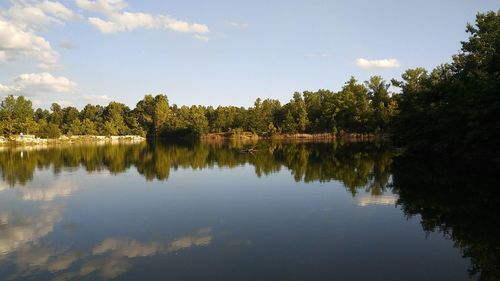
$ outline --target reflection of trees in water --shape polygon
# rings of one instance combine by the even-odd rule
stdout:
[[[186,143],[180,144],[162,143],[131,145],[73,146],[23,152],[6,150],[0,153],[0,169],[4,181],[13,186],[18,183],[23,185],[32,180],[36,168],[53,169],[54,173],[59,173],[63,170],[81,167],[90,172],[108,170],[112,173],[121,173],[133,166],[148,180],[156,179],[163,180],[169,179],[170,169],[186,168],[197,169],[217,166],[222,167],[235,167],[247,164],[254,166],[257,176],[267,175],[279,171],[283,168],[290,170],[295,180],[307,182],[341,180],[353,195],[358,188],[367,188],[374,194],[381,194],[389,179],[389,169],[392,155],[374,143],[352,143],[348,144],[330,143],[300,143],[266,142],[252,144],[258,150],[253,153],[242,153],[241,149],[248,144],[230,142],[228,143]]]
[[[480,280],[500,280],[500,189],[500,181],[497,175],[498,167],[480,167],[478,163],[469,164],[459,163],[453,164],[449,162],[443,163],[438,161],[430,163],[423,163],[411,160],[398,159],[393,166],[393,191],[399,195],[398,203],[407,216],[421,215],[422,219],[421,223],[424,230],[431,232],[440,231],[447,237],[453,240],[456,246],[461,249],[464,256],[471,259],[470,275],[478,275]]]
[[[347,190],[354,195],[362,188],[373,195],[382,195],[389,184],[398,196],[398,203],[407,216],[421,215],[423,228],[427,231],[441,231],[459,247],[465,256],[471,259],[471,274],[479,274],[481,280],[498,280],[500,276],[500,223],[499,180],[496,176],[497,167],[478,167],[477,163],[469,166],[463,163],[450,164],[438,162],[428,163],[399,159],[393,163],[393,154],[375,143],[301,143],[263,142],[251,144],[258,150],[254,153],[240,153],[249,144],[233,143],[192,143],[177,144],[167,143],[101,146],[76,146],[23,152],[11,150],[0,152],[0,169],[5,185],[0,185],[0,190],[19,184],[24,185],[31,181],[36,169],[52,169],[55,173],[82,167],[88,171],[108,171],[120,174],[133,166],[148,180],[168,180],[170,170],[181,168],[200,169],[214,167],[236,167],[244,165],[253,165],[257,176],[267,175],[287,168],[296,181],[306,182],[339,180],[345,185]],[[66,194],[74,187],[63,183],[47,190],[15,188],[23,199],[48,201]],[[37,228],[33,221],[19,219],[15,227],[21,234],[33,229],[33,240],[47,232],[46,228]],[[379,196],[359,202],[360,206],[371,204],[392,204],[393,197]],[[3,252],[11,251],[5,245],[16,245],[11,235],[4,231]],[[108,245],[134,245],[129,241],[107,241]],[[11,214],[1,213],[0,220],[14,222]],[[45,219],[46,224],[51,228],[50,219]],[[93,268],[91,262],[85,270]],[[57,219],[57,213],[49,218]],[[97,264],[104,261],[92,260]]]

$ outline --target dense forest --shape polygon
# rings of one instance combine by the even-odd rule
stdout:
[[[500,155],[500,98],[500,11],[476,15],[476,25],[467,25],[468,40],[462,43],[461,51],[453,57],[451,63],[441,65],[429,72],[422,68],[408,69],[402,75],[402,80],[393,79],[389,84],[381,76],[372,76],[368,81],[359,82],[353,77],[337,92],[326,90],[296,92],[288,103],[282,105],[279,100],[257,99],[252,107],[220,106],[215,108],[211,106],[184,106],[170,105],[166,95],[147,95],[132,109],[121,103],[111,102],[107,106],[87,105],[81,110],[70,106],[64,108],[54,102],[50,109],[33,109],[31,102],[23,97],[7,96],[0,104],[0,129],[5,136],[22,133],[33,134],[45,138],[54,138],[62,135],[123,135],[132,134],[153,137],[178,136],[198,136],[212,132],[240,132],[247,131],[264,136],[271,136],[276,134],[311,133],[386,133],[392,136],[395,144],[407,147],[409,152],[424,152],[452,155],[464,155],[494,157]],[[390,92],[391,84],[396,90]]]

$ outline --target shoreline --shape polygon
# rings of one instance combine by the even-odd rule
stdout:
[[[353,142],[360,141],[372,141],[385,139],[385,135],[352,133],[346,133],[340,136],[332,133],[328,133],[308,134],[304,133],[296,134],[278,134],[271,136],[260,136],[251,132],[233,133],[228,132],[224,133],[210,133],[200,136],[199,140],[203,142],[246,141],[254,142],[259,141],[286,141],[309,142],[324,142],[347,141]],[[110,136],[87,135],[69,136],[63,136],[53,139],[45,139],[30,135],[18,136],[0,137],[0,147],[38,147],[56,145],[91,144],[105,144],[109,143],[113,144],[124,143],[141,143],[147,141],[148,138],[136,135]]]
[[[228,133],[210,133],[202,135],[200,138],[202,140],[214,141],[219,140],[299,140],[322,141],[348,140],[352,140],[354,141],[359,140],[361,141],[366,140],[370,140],[383,139],[385,136],[371,133],[367,133],[363,134],[359,133],[346,133],[342,135],[339,135],[331,133],[318,133],[310,134],[306,133],[288,134],[277,134],[270,136],[260,136],[256,134],[250,132],[236,133]]]
[[[19,136],[4,137],[0,137],[0,146],[37,146],[63,144],[71,144],[94,143],[139,143],[147,140],[146,138],[136,135],[110,136],[85,135],[71,136],[62,136],[58,138],[52,139],[45,139],[30,135],[23,135],[25,136],[17,135]]]

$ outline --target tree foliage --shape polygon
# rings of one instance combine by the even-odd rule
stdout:
[[[499,158],[500,152],[500,90],[500,11],[483,14],[478,14],[475,25],[467,25],[467,31],[470,35],[467,42],[462,42],[462,48],[460,53],[454,56],[452,63],[439,66],[429,73],[425,69],[419,68],[407,70],[402,76],[402,81],[393,80],[393,84],[402,89],[398,99],[400,114],[395,118],[394,139],[398,144],[407,146],[410,152],[427,152],[451,156],[494,157]]]

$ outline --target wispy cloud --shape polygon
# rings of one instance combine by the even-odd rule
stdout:
[[[356,62],[357,66],[361,68],[367,69],[372,68],[396,68],[400,67],[400,63],[397,59],[393,58],[387,59],[382,59],[370,60],[363,58],[358,58]]]
[[[12,1],[12,5],[4,14],[8,19],[9,17],[11,23],[23,29],[38,30],[44,30],[49,26],[54,24],[59,25],[63,25],[68,21],[72,21],[80,19],[82,17],[59,2],[46,0],[44,1]]]
[[[105,104],[109,103],[112,99],[107,95],[83,95],[82,97],[85,102],[93,104]]]
[[[209,29],[207,25],[203,24],[190,22],[176,19],[168,15],[123,11],[128,6],[124,1],[118,0],[98,0],[94,1],[86,0],[77,0],[76,2],[79,7],[86,10],[104,14],[105,18],[95,17],[89,17],[88,22],[103,33],[111,33],[131,31],[142,28],[147,29],[167,29],[175,32],[188,33],[193,33],[197,35],[209,33]],[[199,40],[199,37],[194,36]]]
[[[107,13],[105,14],[113,13],[117,12],[126,8],[128,6],[127,5],[124,1],[120,0],[76,0],[76,2],[77,6],[83,9],[94,12],[99,13]]]
[[[249,26],[249,24],[247,23],[232,21],[225,21],[225,24],[232,27],[239,28],[248,28]]]

